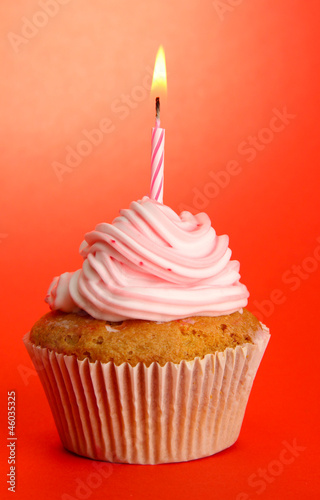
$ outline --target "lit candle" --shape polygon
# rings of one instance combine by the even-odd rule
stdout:
[[[151,174],[150,197],[163,204],[164,163],[164,152],[165,132],[164,128],[160,128],[160,98],[158,95],[155,100],[156,106],[156,119],[155,126],[152,130],[151,159]],[[166,74],[165,53],[161,45],[157,54],[154,70],[152,86],[152,93],[159,92],[162,88],[166,89]]]

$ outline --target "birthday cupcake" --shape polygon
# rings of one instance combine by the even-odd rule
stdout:
[[[65,273],[53,280],[46,299],[52,310],[37,322],[23,340],[38,372],[50,404],[63,445],[69,450],[90,458],[115,462],[149,464],[185,461],[212,455],[232,445],[238,437],[252,384],[270,336],[267,328],[245,309],[249,295],[246,286],[240,283],[239,262],[232,261],[227,236],[217,236],[207,215],[182,212],[179,216],[167,206],[146,197],[126,209],[111,223],[102,223],[86,236],[79,249],[84,261],[81,269],[73,273]]]

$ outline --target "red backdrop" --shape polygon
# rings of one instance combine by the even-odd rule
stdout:
[[[319,498],[320,488],[318,477],[318,439],[319,405],[316,391],[319,387],[317,319],[320,257],[318,135],[319,107],[317,69],[319,49],[319,2],[291,0],[157,1],[75,0],[29,0],[1,3],[1,216],[0,235],[2,328],[1,393],[1,488],[9,496],[5,479],[9,470],[7,440],[7,391],[17,391],[17,498],[86,498],[135,499],[217,498],[225,500]],[[148,89],[156,51],[162,43],[167,57],[168,99],[162,110],[162,124],[166,129],[164,202],[176,210],[207,211],[218,234],[229,233],[233,256],[241,262],[242,279],[251,293],[249,306],[271,329],[272,337],[254,385],[239,440],[232,448],[212,457],[184,464],[153,466],[106,465],[98,472],[91,461],[74,456],[62,449],[47,402],[21,339],[37,318],[48,310],[43,298],[53,276],[81,265],[78,249],[84,234],[99,222],[112,220],[120,210],[149,192],[150,131],[155,115]]]

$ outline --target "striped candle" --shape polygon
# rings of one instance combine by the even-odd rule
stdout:
[[[164,172],[164,153],[165,131],[163,128],[160,128],[160,102],[159,98],[156,98],[156,126],[152,130],[151,158],[151,174],[150,197],[151,198],[163,204],[163,194]]]

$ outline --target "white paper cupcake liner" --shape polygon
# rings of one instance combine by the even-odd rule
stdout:
[[[254,343],[207,355],[202,359],[196,358],[193,362],[168,363],[162,367],[156,362],[148,367],[141,363],[133,367],[126,362],[117,367],[113,362],[103,363],[99,362],[91,363],[87,360],[79,361],[76,357],[56,353],[45,348],[37,347],[29,341],[29,333],[24,338],[24,342],[40,378],[50,405],[61,440],[65,448],[77,454],[94,459],[120,463],[151,464],[188,461],[211,455],[231,446],[238,438],[253,381],[270,337],[268,329],[264,327],[256,333]]]

